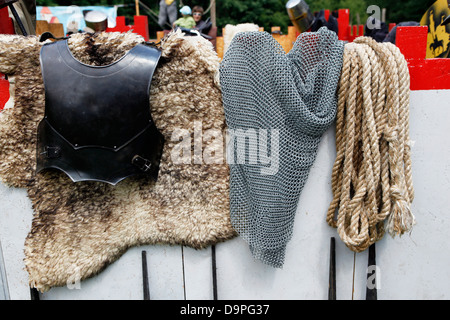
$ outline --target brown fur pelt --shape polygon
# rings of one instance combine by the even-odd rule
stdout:
[[[15,106],[0,113],[0,179],[10,186],[26,188],[33,205],[34,214],[31,229],[25,241],[25,263],[31,286],[43,291],[55,286],[64,286],[68,281],[83,280],[96,274],[120,257],[129,247],[146,244],[184,245],[198,249],[236,237],[229,218],[229,174],[226,162],[211,164],[200,163],[174,164],[170,156],[178,141],[172,141],[172,133],[178,128],[187,129],[194,138],[194,122],[201,123],[203,132],[211,128],[225,130],[225,122],[220,89],[217,82],[219,60],[209,42],[199,37],[187,37],[179,33],[171,33],[161,44],[162,56],[152,81],[150,100],[152,117],[166,140],[162,157],[158,181],[154,182],[144,177],[132,177],[124,180],[115,186],[98,182],[84,182],[74,183],[61,172],[51,170],[35,175],[35,158],[36,128],[44,113],[44,92],[39,62],[39,51],[41,46],[36,37],[6,36],[0,34],[0,72],[16,75]],[[104,65],[115,61],[137,44],[143,42],[143,38],[132,33],[100,33],[92,36],[74,33],[69,40],[69,47],[75,58],[85,63],[93,65]],[[203,148],[208,144],[203,140]]]

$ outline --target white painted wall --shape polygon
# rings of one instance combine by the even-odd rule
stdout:
[[[412,151],[414,185],[416,196],[412,208],[418,222],[411,234],[393,239],[388,235],[376,244],[377,264],[380,269],[380,286],[377,299],[449,299],[450,267],[450,217],[448,213],[450,200],[450,90],[437,91],[415,91],[411,93],[411,110],[410,123],[411,139],[415,142]],[[240,238],[216,245],[218,292],[218,299],[327,299],[330,237],[336,237],[337,299],[365,299],[366,282],[367,252],[353,254],[340,240],[335,229],[330,228],[325,221],[326,212],[331,198],[330,184],[331,170],[335,156],[333,127],[324,134],[318,155],[300,199],[296,218],[293,238],[287,248],[284,269],[273,269],[253,259],[245,242]],[[210,248],[198,251],[178,246],[144,246],[130,249],[118,260],[94,278],[81,282],[79,289],[55,288],[41,295],[41,299],[142,299],[142,284],[141,251],[146,249],[147,253],[151,299],[192,299],[209,300],[213,298]],[[23,243],[31,224],[32,213],[31,206],[24,190],[9,189],[0,184],[0,238],[8,281],[10,299],[30,299],[27,277],[23,263]]]

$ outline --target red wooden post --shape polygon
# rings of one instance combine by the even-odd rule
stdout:
[[[325,9],[324,12],[324,16],[326,21],[330,20],[329,19],[330,14],[330,10],[329,9]]]
[[[339,40],[351,42],[356,38],[364,35],[364,25],[355,25],[351,26],[349,17],[350,13],[349,14],[349,9],[338,9],[338,36]]]
[[[0,34],[14,34],[15,32],[13,22],[11,18],[9,18],[8,9],[9,8],[5,7],[1,9],[0,10]]]
[[[0,111],[2,110],[9,99],[10,98],[9,89],[10,85],[8,80],[6,80],[4,75],[0,73]]]
[[[13,22],[11,18],[9,18],[8,9],[9,8],[5,7],[0,10],[0,34],[15,34]],[[10,98],[9,89],[10,85],[8,80],[6,80],[5,75],[0,73],[0,111],[3,109],[6,103]]]
[[[148,19],[149,18],[145,15],[140,15],[138,16],[134,16],[134,28],[135,32],[143,36],[146,41],[150,40],[149,39]]]
[[[149,40],[148,19],[148,17],[143,15],[139,16],[134,16],[134,25],[126,25],[125,22],[125,17],[123,16],[117,16],[116,19],[116,26],[113,28],[107,28],[106,31],[109,32],[126,32],[132,30],[132,32],[139,34],[144,37],[145,41]]]
[[[338,12],[338,37],[340,40],[347,41],[349,40],[349,32],[348,28],[350,20],[349,19],[349,9],[339,9]]]
[[[389,30],[388,28],[389,32],[396,26],[396,23],[390,23],[389,26]]]

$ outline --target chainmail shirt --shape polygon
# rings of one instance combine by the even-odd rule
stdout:
[[[286,246],[292,235],[294,220],[300,194],[305,184],[311,167],[315,159],[321,136],[334,121],[336,114],[336,91],[342,66],[344,43],[338,40],[336,33],[322,27],[316,32],[302,33],[297,39],[291,51],[287,55],[280,44],[267,32],[241,32],[234,37],[220,65],[220,80],[226,119],[229,130],[229,142],[227,148],[227,160],[230,166],[230,208],[233,227],[248,243],[253,256],[267,264],[278,268],[283,266]]]

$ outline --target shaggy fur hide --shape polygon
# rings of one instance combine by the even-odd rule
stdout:
[[[227,24],[225,27],[223,38],[224,42],[224,46],[223,53],[225,53],[230,45],[234,36],[238,33],[240,32],[251,31],[257,31],[259,30],[259,26],[255,24],[251,23],[243,23],[241,24],[235,25]]]
[[[44,91],[39,62],[39,51],[41,46],[36,37],[28,37],[0,35],[0,72],[16,75],[15,107],[1,112],[0,117],[0,179],[8,185],[27,189],[34,211],[32,227],[25,241],[25,265],[29,275],[30,286],[45,291],[54,286],[64,286],[68,281],[81,280],[91,277],[116,260],[130,247],[146,244],[160,244],[183,245],[198,249],[236,237],[229,218],[229,174],[226,162],[215,164],[174,164],[170,154],[179,141],[172,141],[172,133],[178,128],[187,129],[194,138],[194,120],[201,123],[203,132],[211,128],[225,130],[225,122],[220,89],[217,82],[219,60],[209,42],[200,37],[186,37],[179,33],[172,33],[161,43],[162,57],[152,82],[150,100],[153,119],[166,140],[158,179],[156,183],[147,178],[133,177],[126,179],[115,186],[97,182],[84,182],[74,183],[61,172],[51,170],[35,175],[35,156],[36,128],[44,113]],[[69,39],[69,46],[74,56],[82,62],[93,65],[104,65],[113,62],[143,40],[140,36],[130,33],[103,33],[92,36],[75,34]],[[203,148],[208,144],[203,140]]]

